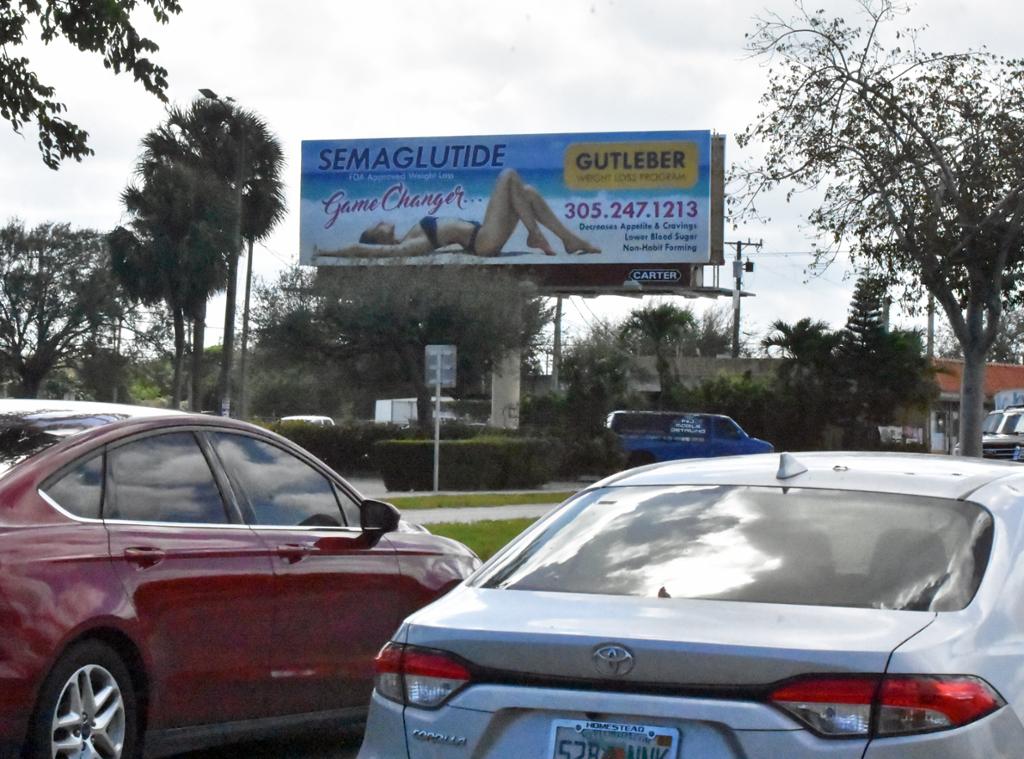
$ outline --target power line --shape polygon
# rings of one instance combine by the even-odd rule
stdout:
[[[580,300],[575,296],[570,296],[569,300],[572,305],[581,319],[589,328],[593,329],[594,326],[590,319],[583,313],[577,301]]]
[[[849,289],[849,285],[831,280],[822,274],[812,273],[806,273],[807,279],[801,284],[807,284],[811,282],[824,282],[836,288],[845,290]],[[760,267],[755,273],[767,274],[778,279],[782,279],[791,283],[793,282],[792,275],[784,274],[772,271],[766,263],[760,261]]]
[[[590,307],[586,300],[581,298],[581,302],[582,302],[584,306],[591,315],[596,322],[600,322],[602,321],[593,311]]]
[[[292,261],[287,260],[264,243],[260,242],[259,244],[262,249],[269,253],[280,262],[285,265],[290,266],[294,265]]]
[[[792,250],[794,251],[760,251],[757,257],[768,256],[812,256],[833,253],[836,255],[849,255],[850,251],[843,250],[831,252],[825,251],[804,250],[802,251]]]

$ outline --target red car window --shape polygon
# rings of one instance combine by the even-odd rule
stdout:
[[[103,489],[103,471],[104,459],[101,455],[79,463],[57,480],[43,487],[43,492],[60,506],[64,510],[77,517],[95,519],[100,517]]]
[[[109,500],[104,513],[105,518],[136,521],[217,524],[229,523],[221,494],[208,463],[191,432],[177,432],[144,438],[113,449],[108,454],[113,498]]]
[[[304,526],[339,527],[345,524],[331,484],[322,474],[283,449],[248,436],[218,433],[211,436],[217,453],[246,498],[254,524],[266,526]]]

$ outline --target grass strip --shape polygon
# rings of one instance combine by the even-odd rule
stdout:
[[[391,503],[401,510],[444,508],[455,508],[560,503],[572,495],[575,491],[543,491],[517,493],[507,492],[451,494],[435,494],[419,496],[399,496],[388,499]]]
[[[432,533],[448,537],[462,542],[474,551],[484,562],[525,529],[537,520],[530,518],[503,520],[489,520],[466,523],[437,523],[426,526]]]

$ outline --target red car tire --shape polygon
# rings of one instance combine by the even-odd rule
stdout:
[[[78,756],[73,744],[78,744],[78,751],[88,742],[102,759],[135,759],[138,755],[138,711],[134,685],[129,671],[120,657],[112,648],[98,641],[87,640],[71,646],[57,662],[42,685],[30,727],[25,755],[26,759],[49,759]]]

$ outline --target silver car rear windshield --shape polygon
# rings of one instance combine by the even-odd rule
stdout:
[[[963,609],[974,596],[988,562],[994,525],[988,512],[975,504],[943,499],[848,491],[720,486],[677,486],[673,487],[613,487],[585,493],[501,556],[473,582],[480,587],[581,593],[907,610],[949,611]]]

